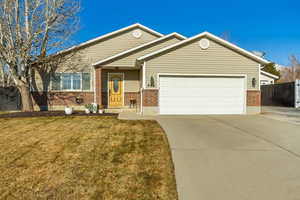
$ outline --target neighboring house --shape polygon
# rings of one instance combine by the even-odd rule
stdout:
[[[280,77],[275,75],[262,70],[260,76],[260,83],[261,85],[265,85],[274,84],[276,80],[280,79],[278,78]],[[255,55],[265,59],[265,57],[266,53],[261,51],[252,51],[253,55],[254,53]],[[279,71],[281,66],[279,64],[275,64],[275,68]]]
[[[263,85],[267,85],[274,84],[276,80],[280,79],[278,78],[280,77],[273,74],[266,72],[262,70],[261,71],[260,80],[260,84]]]
[[[79,67],[77,73],[71,72],[66,73],[63,66],[58,67],[56,77],[52,79],[48,89],[43,91],[49,98],[47,103],[44,99],[35,99],[39,105],[47,106],[51,109],[60,109],[67,104],[74,107],[93,102],[110,109],[123,109],[128,108],[133,104],[137,107],[136,111],[145,114],[246,114],[259,113],[261,104],[260,79],[261,67],[269,62],[254,54],[224,40],[207,32],[202,33],[188,39],[177,33],[163,35],[140,24],[135,24],[79,45],[63,52],[67,54],[71,50],[78,52],[79,59],[76,63]],[[41,85],[42,81],[37,81],[37,85]]]

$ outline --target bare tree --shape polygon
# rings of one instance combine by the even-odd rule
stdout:
[[[226,31],[222,33],[221,37],[225,40],[230,42],[231,40],[231,33],[228,31]]]
[[[285,67],[280,70],[281,77],[279,81],[280,82],[292,82],[296,80],[296,79],[300,79],[300,63],[298,59],[295,55],[291,55],[289,58],[291,65],[290,67]]]
[[[225,31],[221,34],[221,38],[233,44],[237,45],[238,43],[235,39],[234,40],[230,31]]]
[[[0,87],[5,87],[5,76],[3,63],[0,61]]]
[[[289,59],[290,59],[292,69],[293,75],[293,80],[300,79],[300,63],[296,56],[295,55],[291,55]]]
[[[64,59],[58,54],[53,54],[67,46],[71,36],[77,30],[79,21],[77,15],[80,8],[80,4],[79,0],[0,0],[0,58],[6,65],[13,81],[16,87],[20,90],[22,102],[22,111],[33,111],[32,95],[30,91],[30,85],[33,71],[44,72],[48,72],[53,70],[53,66],[58,66],[56,65]]]

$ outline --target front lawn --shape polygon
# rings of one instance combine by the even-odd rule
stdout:
[[[75,117],[50,117],[28,118],[0,118],[0,199],[83,199],[118,200],[145,200],[164,199],[177,200],[177,195],[173,167],[167,140],[163,131],[155,121],[121,121],[112,116],[101,117],[93,116],[77,116]]]

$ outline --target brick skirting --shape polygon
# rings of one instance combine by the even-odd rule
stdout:
[[[34,92],[32,93],[33,99],[33,101],[36,106],[67,106],[65,105],[72,106],[82,106],[86,104],[94,102],[94,93],[92,92]]]
[[[247,91],[247,106],[261,106],[261,91]]]
[[[32,92],[35,105],[42,106],[54,105],[57,106],[63,106],[67,105],[72,106],[78,106],[94,102],[94,96],[93,92]],[[143,91],[143,106],[158,106],[158,89],[148,89]],[[261,106],[261,91],[247,91],[247,106]],[[129,106],[130,102],[130,99],[136,99],[138,105],[140,105],[140,92],[126,92],[124,102],[125,102],[125,106]],[[102,95],[102,101],[104,105],[107,105],[107,93],[103,92]],[[84,100],[80,103],[76,102],[76,98]]]
[[[124,100],[125,106],[129,106],[130,105],[130,101],[131,99],[136,101],[136,106],[140,105],[140,93],[138,92],[125,92],[125,98]]]
[[[102,68],[95,68],[95,82],[96,98],[96,102],[100,105],[104,104],[105,105],[102,101],[103,100],[102,91]]]
[[[148,90],[143,90],[143,106],[158,106],[158,90],[156,89],[146,89]]]

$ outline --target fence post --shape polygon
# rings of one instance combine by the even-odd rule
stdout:
[[[295,83],[295,108],[300,108],[300,80],[296,80]]]

